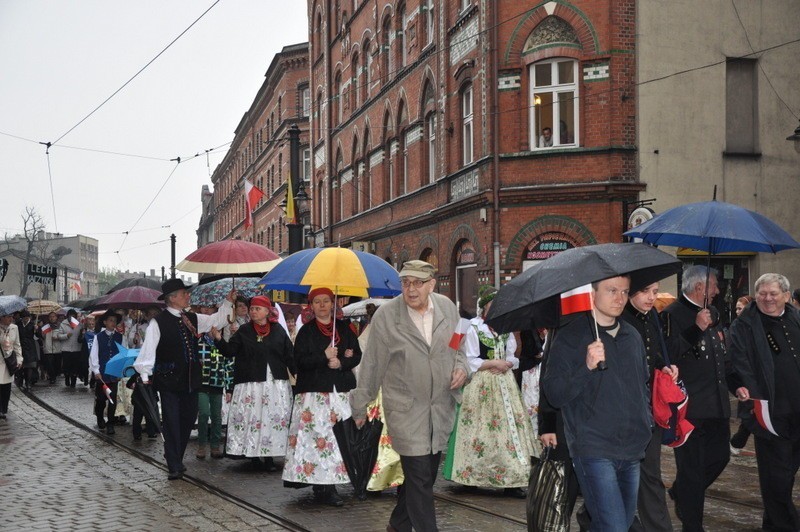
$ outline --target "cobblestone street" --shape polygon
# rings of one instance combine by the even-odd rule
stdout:
[[[46,411],[15,388],[8,422],[0,425],[0,438],[18,450],[13,459],[0,457],[4,473],[1,481],[27,502],[12,517],[12,523],[20,529],[76,529],[126,520],[133,530],[152,529],[151,522],[182,530],[281,530],[280,526],[188,483],[166,481],[166,471],[145,462],[104,441],[108,438],[163,461],[161,440],[133,440],[129,425],[117,427],[116,436],[97,438]],[[215,459],[196,460],[196,439],[191,439],[185,460],[190,477],[198,478],[253,505],[283,517],[309,530],[334,531],[345,529],[353,532],[383,530],[396,501],[394,493],[386,492],[361,502],[353,498],[350,486],[339,488],[347,504],[340,510],[314,504],[310,489],[284,489],[279,472],[269,474],[254,467],[249,460]],[[503,497],[501,490],[480,490],[473,494],[439,477],[435,489],[438,494],[470,506],[440,500],[436,501],[441,531],[472,530],[511,531],[524,530],[525,502]],[[746,450],[741,457],[732,457],[731,464],[710,490],[706,503],[706,528],[710,531],[758,530],[761,514],[754,456]],[[87,388],[67,389],[60,384],[37,386],[33,392],[40,399],[76,421],[95,429],[91,393]],[[663,462],[665,482],[669,483],[674,476],[672,453],[665,448]],[[518,521],[493,516],[491,511]],[[679,531],[679,523],[673,514],[673,522]]]

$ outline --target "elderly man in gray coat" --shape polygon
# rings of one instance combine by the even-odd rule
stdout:
[[[367,406],[382,388],[383,406],[393,447],[400,454],[405,480],[398,492],[398,500],[386,531],[407,531],[428,532],[437,530],[433,493],[433,486],[442,453],[446,446],[455,421],[455,405],[469,372],[468,365],[462,348],[453,349],[449,345],[455,334],[460,319],[455,305],[445,296],[434,293],[436,269],[430,264],[420,260],[406,261],[401,272],[402,296],[379,307],[372,320],[370,338],[362,359],[357,389],[350,396],[353,416],[358,426],[363,425]]]

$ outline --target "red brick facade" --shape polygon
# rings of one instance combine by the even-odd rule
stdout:
[[[295,124],[301,129],[301,153],[308,148],[308,114],[310,114],[308,43],[285,46],[273,59],[265,75],[265,81],[237,127],[234,140],[225,158],[215,170],[211,178],[214,188],[210,217],[214,222],[215,240],[236,238],[262,244],[278,253],[288,252],[288,236],[280,203],[285,198],[287,180],[290,174],[290,157],[287,131]],[[247,179],[266,194],[255,208],[253,225],[245,230],[245,204],[242,179]]]
[[[439,266],[439,290],[473,309],[476,283],[502,282],[523,268],[523,260],[567,246],[622,239],[624,201],[635,201],[642,186],[637,181],[635,146],[635,0],[584,0],[539,3],[525,0],[378,0],[309,0],[312,113],[311,121],[313,225],[317,231],[317,243],[361,246],[398,266],[407,259],[424,258]],[[554,146],[535,147],[545,126],[553,129]],[[464,112],[465,92],[471,91],[472,114]],[[471,162],[463,141],[472,129]],[[535,71],[537,92],[531,90]]]

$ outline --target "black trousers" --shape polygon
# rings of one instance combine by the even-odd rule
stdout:
[[[51,383],[54,382],[57,377],[61,372],[62,360],[62,353],[43,354],[43,365]]]
[[[788,439],[780,438],[764,438],[754,434],[755,449],[758,468],[761,495],[764,506],[764,513],[762,526],[764,530],[773,531],[795,531],[800,529],[800,518],[792,497],[792,493],[796,474],[800,465],[800,435],[795,431],[794,436]]]
[[[161,402],[162,423],[165,453],[168,468],[172,472],[184,471],[183,459],[190,435],[198,414],[198,392],[181,392],[159,391]]]
[[[103,418],[103,412],[107,404],[107,423],[111,425],[114,424],[117,399],[117,382],[110,382],[106,384],[111,391],[111,402],[108,401],[108,397],[103,389],[102,383],[98,381],[98,384],[95,388],[95,399],[94,412],[99,422],[99,420]]]
[[[417,532],[434,532],[438,530],[436,522],[435,508],[433,498],[433,485],[436,478],[441,457],[441,452],[433,455],[411,456],[400,456],[401,463],[405,477],[404,484],[398,488],[398,501],[391,515],[389,524],[400,532],[411,532],[412,528]]]
[[[677,474],[672,490],[685,532],[699,532],[703,530],[703,519],[705,491],[724,470],[730,459],[729,439],[730,435],[729,418],[716,418],[712,419],[688,419],[696,427],[683,446],[674,449]]]
[[[662,429],[657,426],[645,451],[645,457],[641,463],[640,470],[640,476],[637,505],[637,516],[630,530],[638,532],[656,532],[660,531],[669,532],[673,530],[666,500],[666,492],[661,475],[661,447]]]
[[[145,416],[141,408],[135,404],[133,405],[132,424],[132,433],[134,437],[140,437],[142,433],[142,421],[145,420],[145,428],[148,436],[154,436],[157,434],[157,430]]]
[[[10,400],[11,388],[11,383],[6,384],[0,384],[0,413],[5,414],[8,412],[8,408]]]

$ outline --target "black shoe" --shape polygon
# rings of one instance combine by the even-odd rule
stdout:
[[[106,429],[106,434],[109,435],[114,435],[115,433],[114,425],[112,424],[107,424]]]
[[[337,507],[341,507],[345,504],[343,500],[339,495],[335,487],[330,485],[326,491],[327,495],[326,499],[324,503],[330,506]]]
[[[264,470],[271,473],[277,471],[277,468],[272,457],[267,457],[264,461],[263,466]]]
[[[97,417],[97,425],[100,430],[102,430],[106,428],[106,423],[103,417]]]
[[[169,471],[168,476],[168,480],[178,480],[182,478],[183,476],[183,472],[181,471]]]
[[[527,495],[526,491],[521,488],[517,487],[518,488],[504,488],[504,495],[508,497],[516,498],[521,499],[526,499]]]
[[[182,462],[181,465],[179,467],[179,472],[183,474],[187,469],[185,465]]]
[[[148,439],[155,439],[157,438],[157,434],[148,434]]]
[[[133,440],[136,441],[141,441],[142,439],[142,435],[140,434],[134,434],[133,436]]]

